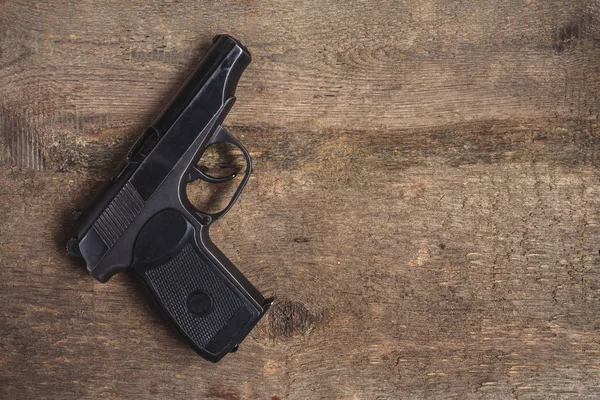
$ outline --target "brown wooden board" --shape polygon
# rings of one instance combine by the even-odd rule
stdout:
[[[537,0],[484,2],[436,0],[378,1],[47,1],[0,1],[0,399],[132,398],[219,399],[600,399],[600,1]],[[277,296],[274,307],[235,353],[215,365],[202,361],[168,328],[133,278],[120,274],[104,285],[93,280],[78,261],[65,255],[65,242],[72,235],[71,210],[83,207],[206,50],[215,33],[230,33],[248,46],[254,57],[237,90],[238,101],[224,125],[249,148],[255,162],[254,173],[237,206],[211,230],[216,244],[264,294]]]

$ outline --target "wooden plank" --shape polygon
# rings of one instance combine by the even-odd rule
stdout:
[[[506,1],[484,4],[462,1],[351,1],[316,3],[277,0],[273,2],[17,1],[0,3],[0,398],[200,398],[219,399],[574,398],[599,398],[600,222],[599,128],[600,95],[600,3],[596,1]],[[263,293],[276,295],[278,302],[237,351],[215,366],[200,360],[161,320],[136,282],[124,275],[100,285],[63,251],[72,233],[70,212],[86,203],[208,47],[211,35],[223,32],[234,34],[250,48],[254,58],[238,89],[238,101],[225,124],[251,151],[256,171],[240,201],[212,231],[215,242]]]

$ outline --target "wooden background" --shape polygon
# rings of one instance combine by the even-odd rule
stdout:
[[[0,1],[0,399],[158,398],[199,399],[600,399],[600,1],[560,0],[453,1],[445,0],[359,1],[29,1]],[[64,242],[73,235],[70,212],[83,206],[205,51],[215,33],[231,33],[249,47],[254,57],[237,90],[238,101],[224,125],[248,147],[255,161],[255,171],[238,205],[212,229],[213,239],[263,293],[276,296],[278,302],[238,350],[215,366],[201,360],[166,326],[132,278],[120,274],[104,285],[93,280],[78,261],[65,255]]]

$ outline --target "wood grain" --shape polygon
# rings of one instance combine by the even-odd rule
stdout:
[[[0,3],[0,397],[8,399],[54,398],[361,399],[587,399],[600,397],[600,1],[507,1],[485,2],[432,0],[303,2],[299,1],[59,1],[8,1]],[[276,295],[278,302],[237,351],[215,366],[202,361],[161,320],[136,282],[127,276],[117,276],[105,285],[94,281],[79,263],[65,255],[64,244],[72,234],[70,211],[83,207],[209,46],[211,36],[224,32],[234,35],[250,48],[254,59],[239,85],[236,104],[225,126],[249,148],[254,160],[254,173],[239,203],[211,231],[215,242],[263,293]]]

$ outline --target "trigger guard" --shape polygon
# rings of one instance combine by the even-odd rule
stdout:
[[[216,129],[215,132],[207,144],[207,147],[216,143],[223,142],[229,143],[235,145],[236,147],[240,147],[239,143],[226,129],[219,125]]]
[[[232,198],[226,207],[218,213],[210,214],[213,221],[214,221],[220,218],[228,212],[239,197],[249,179],[252,169],[252,161],[248,152],[242,144],[224,128],[220,125],[216,128],[215,132],[207,144],[207,146],[221,142],[229,143],[237,147],[243,153],[246,163],[246,168],[244,176]],[[201,179],[202,177],[207,175],[199,171]],[[226,180],[233,179],[228,177],[222,178]]]

